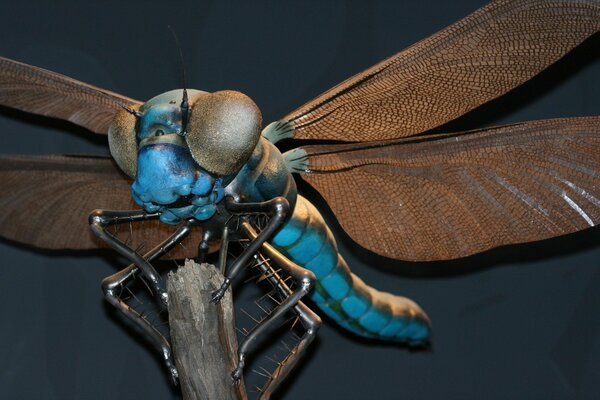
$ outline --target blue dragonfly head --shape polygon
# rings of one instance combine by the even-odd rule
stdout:
[[[194,90],[186,91],[186,102],[182,101],[184,90],[173,90],[154,97],[136,110],[126,110],[118,115],[109,131],[109,142],[111,153],[123,171],[134,179],[131,187],[133,199],[148,212],[160,212],[162,222],[174,224],[191,217],[201,220],[209,219],[215,214],[218,202],[223,198],[225,185],[233,179],[250,156],[260,137],[260,111],[248,97],[238,92],[229,91],[210,93]]]

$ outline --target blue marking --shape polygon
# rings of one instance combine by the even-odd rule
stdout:
[[[319,253],[310,261],[303,266],[308,269],[314,273],[317,279],[320,279],[330,274],[337,264],[338,260],[338,252],[327,243],[321,248]]]
[[[344,311],[350,317],[354,319],[358,318],[366,312],[371,306],[371,302],[367,299],[357,293],[353,288],[351,292],[346,298],[341,301],[341,306]]]
[[[322,247],[326,245],[325,240],[325,230],[311,230],[305,230],[301,240],[287,247],[287,253],[296,260],[297,263],[305,265],[316,257]]]
[[[351,276],[347,274],[339,267],[329,275],[320,281],[321,285],[330,298],[334,300],[340,300],[347,296],[349,292],[352,285],[352,281]]]
[[[397,336],[400,331],[406,327],[407,318],[400,316],[395,316],[388,324],[388,325],[379,332],[379,335],[383,337],[389,338]]]
[[[351,324],[339,314],[335,311],[326,303],[318,303],[320,309],[329,317],[333,319],[337,323],[346,329],[360,334],[366,333],[357,329],[357,327]]]
[[[385,310],[381,309],[377,307],[372,307],[359,321],[360,325],[370,332],[377,333],[383,329],[389,322],[392,316]]]
[[[294,218],[292,218],[285,226],[281,228],[279,232],[274,236],[271,242],[274,246],[285,248],[298,241],[301,237],[305,229],[306,225],[300,221]]]

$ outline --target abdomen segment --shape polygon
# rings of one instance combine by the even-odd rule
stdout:
[[[271,242],[280,251],[298,264],[312,271],[318,280],[311,297],[323,311],[343,327],[362,336],[394,341],[399,341],[417,345],[427,340],[430,334],[430,322],[423,310],[414,302],[407,298],[379,291],[366,285],[361,279],[351,273],[345,261],[338,251],[334,237],[317,209],[307,200],[299,195],[292,217],[274,237]]]

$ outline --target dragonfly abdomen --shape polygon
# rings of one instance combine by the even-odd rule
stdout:
[[[318,210],[307,200],[299,195],[292,217],[275,236],[272,241],[273,245],[296,263],[310,270],[315,274],[317,281],[311,297],[325,313],[343,327],[361,336],[417,344],[427,340],[430,333],[430,323],[428,317],[416,303],[407,298],[379,291],[366,285],[361,279],[351,273],[345,261],[338,251],[334,237]]]

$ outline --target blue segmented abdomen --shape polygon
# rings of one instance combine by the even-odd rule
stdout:
[[[351,273],[345,261],[338,251],[334,237],[317,209],[307,200],[299,195],[292,217],[273,238],[271,242],[276,248],[297,264],[312,271],[318,279],[311,297],[323,311],[343,327],[362,336],[416,344],[426,341],[430,334],[430,321],[421,308],[410,299],[379,291],[366,285],[361,279]]]

